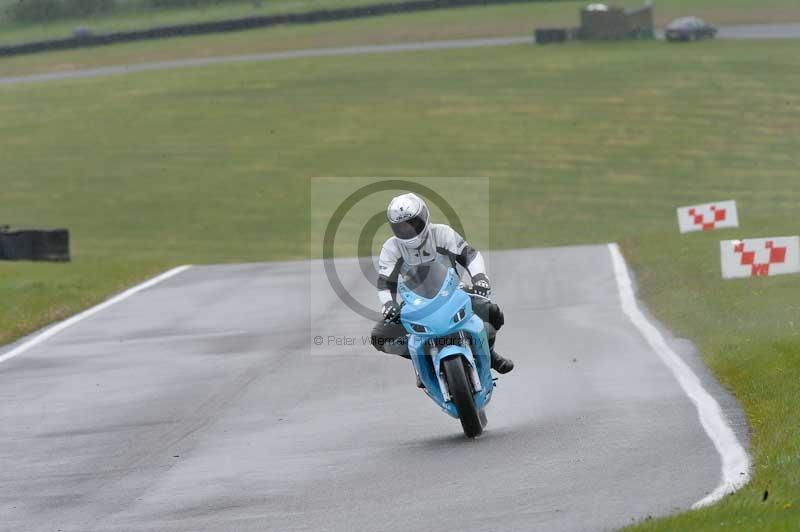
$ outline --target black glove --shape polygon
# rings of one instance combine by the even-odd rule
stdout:
[[[382,312],[383,317],[384,321],[389,322],[398,322],[400,317],[400,305],[393,301],[388,301],[383,305]]]
[[[479,273],[472,278],[472,282],[473,286],[472,289],[474,294],[481,296],[489,298],[491,294],[491,286],[489,280],[485,274]]]

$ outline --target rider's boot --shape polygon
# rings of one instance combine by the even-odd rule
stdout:
[[[501,374],[507,373],[513,370],[514,366],[514,362],[510,359],[503,357],[492,348],[490,352],[491,354],[491,368]]]

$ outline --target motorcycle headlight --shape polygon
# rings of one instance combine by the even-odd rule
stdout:
[[[412,330],[419,333],[425,333],[427,332],[427,328],[423,325],[417,324],[412,323],[411,326]]]

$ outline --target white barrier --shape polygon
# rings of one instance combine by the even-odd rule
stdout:
[[[800,237],[796,236],[780,237],[721,241],[720,246],[722,270],[722,276],[726,279],[734,278],[766,276],[795,273],[800,272]]]
[[[739,227],[738,213],[735,200],[729,200],[692,206],[680,207],[677,210],[680,232],[684,233],[696,231],[706,231],[723,228]]]

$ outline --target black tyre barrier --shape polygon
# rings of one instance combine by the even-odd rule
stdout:
[[[308,12],[281,14],[159,27],[130,31],[95,35],[89,32],[70,38],[31,42],[0,47],[0,57],[34,53],[48,51],[98,46],[135,41],[235,31],[289,24],[303,24],[327,22],[402,13],[471,6],[519,3],[538,3],[560,1],[558,0],[411,0],[404,1]]]
[[[535,42],[538,44],[565,43],[568,39],[568,30],[563,28],[544,28],[542,29],[536,29],[534,33]]]
[[[21,260],[66,262],[70,260],[69,243],[69,229],[37,230],[9,230],[0,226],[0,260]]]

